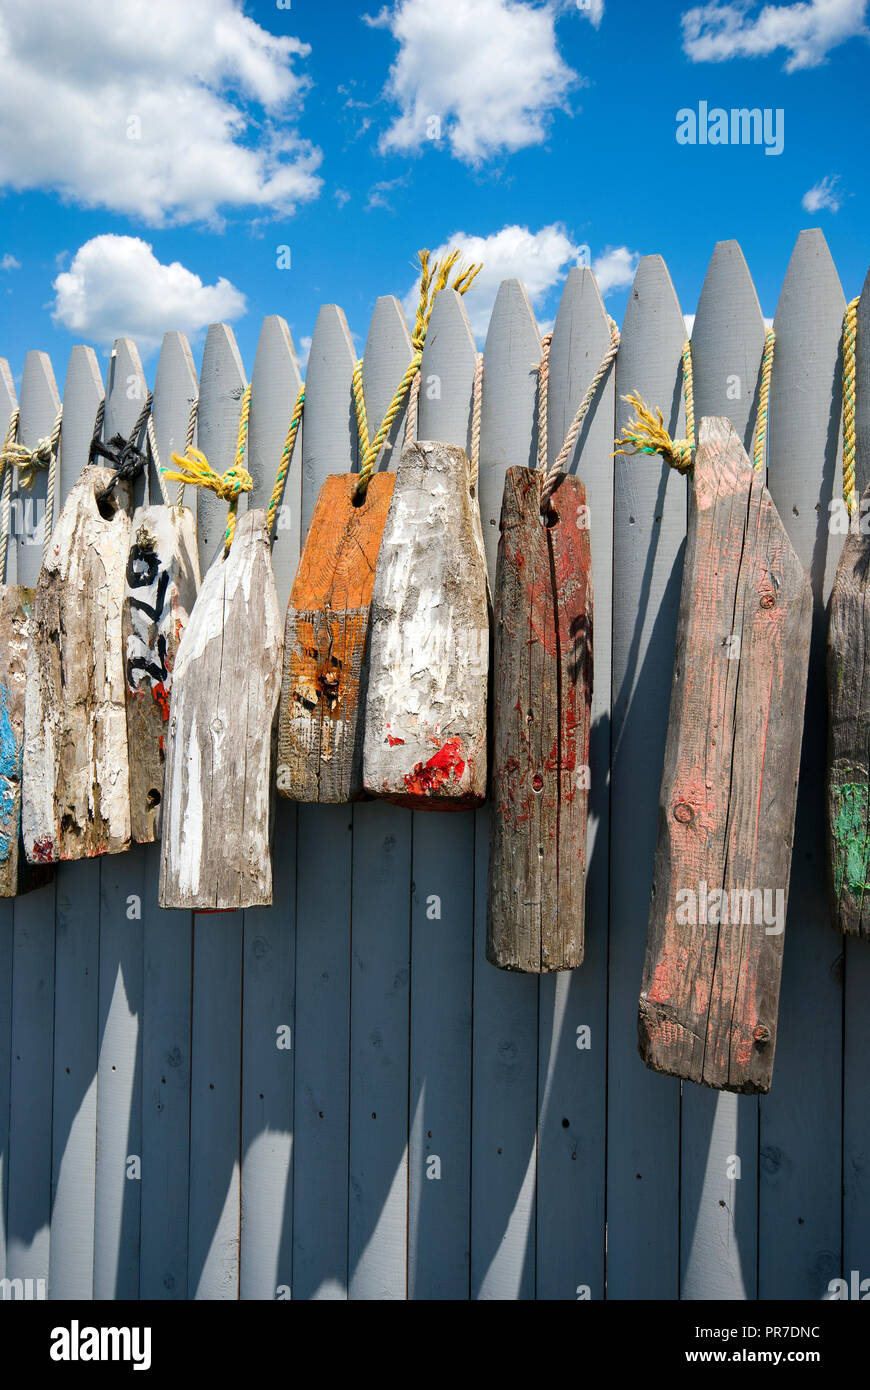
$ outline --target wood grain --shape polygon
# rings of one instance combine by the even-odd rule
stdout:
[[[21,833],[21,782],[24,734],[26,655],[32,630],[34,591],[19,585],[2,585],[0,589],[0,897],[15,897],[47,882],[52,872],[48,866],[29,865],[25,857]]]
[[[84,470],[65,503],[37,583],[34,602],[34,635],[27,652],[26,705],[22,823],[26,855],[32,863],[45,863],[124,851],[130,844],[130,806],[121,622],[124,581],[130,537],[129,489],[118,483],[102,502],[97,501],[114,476],[110,469],[91,465]]]
[[[375,572],[395,480],[393,473],[374,473],[361,505],[354,505],[355,474],[329,476],[321,489],[287,608],[284,644],[285,657],[278,734],[278,793],[298,801],[347,802],[363,794],[362,749],[365,701],[365,664]]]
[[[753,470],[730,423],[720,416],[701,420],[682,590],[668,735],[659,804],[659,834],[639,1018],[640,1051],[648,1066],[720,1089],[751,1093],[769,1090],[775,1049],[785,907],[789,879],[812,607],[810,586],[761,478]],[[719,924],[714,893],[729,892],[728,921]]]
[[[173,673],[180,640],[192,609],[200,583],[195,520],[188,508],[155,505],[137,509],[133,516],[131,545],[127,563],[122,621],[129,763],[132,839],[140,843],[159,839],[162,817],[166,726],[168,722]]]
[[[486,714],[489,638],[486,566],[478,508],[470,493],[468,460],[461,447],[420,441],[405,448],[397,475],[374,584],[364,752],[364,789],[403,806],[433,809],[456,809],[481,803],[486,794]]]
[[[207,573],[181,643],[175,665],[167,744],[160,892],[161,907],[224,910],[270,904],[273,895],[270,845],[271,773],[275,741],[282,644],[276,591],[270,562],[264,511],[255,508],[240,519],[229,556],[219,553]]]
[[[541,524],[538,474],[527,468],[509,468],[506,473],[494,601],[492,801],[491,805],[487,959],[501,968],[537,973],[576,968],[583,958],[590,711],[592,692],[592,579],[585,487],[577,477],[565,477],[554,496],[555,525]]]

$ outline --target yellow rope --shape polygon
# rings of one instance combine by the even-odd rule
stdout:
[[[267,533],[271,539],[274,522],[284,489],[285,482],[300,421],[302,417],[305,397],[305,388],[303,384],[297,397],[291,417],[274,486],[270,500],[267,517]]]
[[[757,414],[753,466],[758,471],[763,467],[768,420],[769,393],[775,341],[775,335],[772,329],[767,332],[762,358],[758,413]]]
[[[27,490],[32,488],[40,471],[50,468],[52,463],[56,459],[61,432],[63,409],[62,404],[58,410],[50,435],[40,439],[35,447],[31,449],[20,443],[7,439],[0,456],[0,472],[9,464],[16,465],[19,471],[18,480],[19,486]]]
[[[225,555],[229,552],[235,532],[238,503],[240,493],[252,491],[253,479],[243,464],[246,445],[250,407],[251,388],[248,384],[243,395],[234,464],[221,475],[212,469],[206,457],[200,450],[190,447],[184,456],[173,453],[171,458],[180,471],[161,470],[167,478],[176,480],[186,485],[205,487],[229,504],[224,549]]]
[[[461,253],[457,250],[451,252],[430,268],[430,251],[421,249],[419,256],[421,275],[420,293],[412,338],[414,354],[402,377],[374,439],[370,440],[363,388],[363,358],[356,362],[353,375],[352,390],[356,414],[360,446],[360,468],[353,495],[364,498],[380,450],[395,420],[402,408],[405,397],[421,364],[423,348],[435,300],[439,292],[446,287]],[[461,294],[465,293],[482,267],[479,263],[459,270],[451,287]]]
[[[854,514],[857,504],[855,477],[856,436],[855,413],[856,350],[859,297],[855,297],[846,307],[843,324],[843,495],[850,516]]]

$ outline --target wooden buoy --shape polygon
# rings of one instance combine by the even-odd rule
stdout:
[[[279,721],[277,786],[280,793],[297,801],[345,802],[358,798],[363,792],[362,748],[365,681],[364,666],[375,572],[396,475],[382,471],[372,475],[361,503],[354,498],[357,474],[331,475],[320,490],[287,608],[284,644],[285,657]]]
[[[282,650],[281,626],[264,510],[252,509],[239,519],[229,553],[219,552],[207,572],[178,649],[173,676],[167,742],[159,901],[162,907],[228,911],[272,903],[272,864],[269,844],[273,756],[275,751]]]
[[[659,805],[659,827],[646,957],[639,1007],[639,1050],[650,1068],[718,1088],[749,1093],[768,1091],[772,1075],[813,602],[809,580],[797,558],[759,470],[753,469],[731,424],[723,417],[702,419],[694,465],[669,723]]]
[[[489,619],[486,568],[478,505],[471,492],[468,460],[463,449],[445,443],[419,442],[405,447],[397,474],[374,581],[364,744],[364,787],[369,792],[409,808],[454,809],[481,804],[486,794],[486,720],[489,655]]]
[[[127,563],[123,615],[125,685],[130,776],[131,832],[134,842],[150,842],[159,838],[162,814],[166,727],[168,723],[172,677],[180,639],[196,598],[200,580],[195,520],[190,510],[180,506],[153,505],[137,509],[133,516],[131,545]]]
[[[506,471],[494,597],[492,800],[491,804],[487,958],[501,968],[535,972],[575,968],[583,961],[589,732],[592,688],[592,606],[591,561],[585,489],[580,478],[564,476],[554,496],[551,524],[546,524],[540,513],[540,473],[514,466]]]
[[[22,823],[26,855],[34,864],[124,851],[130,844],[130,808],[121,614],[130,537],[130,487],[119,481],[107,492],[115,476],[111,469],[89,464],[71,490],[58,521],[35,589],[33,634],[27,651]]]

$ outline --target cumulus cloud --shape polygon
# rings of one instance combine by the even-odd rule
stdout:
[[[864,21],[868,0],[804,0],[784,5],[765,5],[756,15],[751,12],[758,8],[747,3],[723,3],[716,1],[690,9],[682,17],[684,51],[692,61],[722,61],[735,57],[753,57],[767,55],[782,47],[788,54],[784,67],[787,72],[815,67],[823,63],[830,51],[852,37],[869,35]]]
[[[801,201],[804,209],[810,213],[814,213],[820,210],[827,210],[833,213],[838,211],[842,203],[842,193],[838,186],[840,182],[839,175],[829,175],[824,177],[804,194]]]
[[[310,81],[293,66],[308,55],[310,47],[292,36],[273,36],[243,13],[240,0],[171,0],[115,0],[108,12],[103,0],[67,0],[51,7],[51,16],[30,0],[4,0],[0,22],[0,184],[19,190],[45,187],[81,205],[107,208],[152,225],[199,220],[215,221],[228,209],[253,206],[268,214],[290,214],[298,203],[318,196],[320,150],[301,138],[293,124]]]
[[[166,331],[176,328],[194,337],[211,322],[232,320],[246,313],[245,296],[222,276],[214,285],[204,285],[200,277],[176,261],[166,265],[158,261],[148,243],[136,237],[107,234],[93,238],[82,245],[75,254],[68,270],[59,274],[52,284],[56,295],[51,317],[78,337],[106,344],[121,336],[132,337],[144,353],[157,347]]]
[[[9,271],[21,268],[21,263],[10,253],[5,253],[0,260],[0,271]]]
[[[555,32],[555,7],[510,0],[398,0],[393,8],[385,7],[376,17],[363,16],[370,25],[388,29],[400,46],[389,74],[385,94],[399,107],[399,114],[379,140],[382,152],[409,153],[425,145],[439,131],[455,157],[474,166],[491,157],[543,142],[551,112],[566,108],[567,92],[581,80],[559,55]]]
[[[511,225],[483,238],[457,230],[433,254],[436,258],[452,248],[461,248],[465,262],[482,262],[483,268],[464,298],[475,339],[484,340],[498,286],[503,279],[518,278],[524,283],[533,309],[537,312],[545,303],[549,294],[565,277],[573,265],[587,261],[588,248],[575,244],[561,224],[553,224],[533,233],[525,226]],[[607,250],[591,263],[603,294],[631,281],[638,258],[638,254],[623,247]],[[406,315],[411,318],[416,310],[419,282],[415,282],[403,300]]]

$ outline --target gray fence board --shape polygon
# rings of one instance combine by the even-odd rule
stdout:
[[[677,1298],[679,1288],[679,1081],[649,1072],[637,1051],[638,996],[644,959],[658,816],[658,802],[669,708],[687,509],[686,481],[659,457],[618,455],[614,463],[611,850],[609,990],[609,1072],[620,1081],[608,1088],[607,1214],[608,1232],[607,1293],[610,1298]],[[641,259],[628,301],[616,368],[616,434],[620,434],[634,411],[623,397],[633,390],[661,409],[672,438],[685,437],[681,365],[685,325],[666,265],[659,255]],[[631,845],[632,872],[624,872],[625,846]]]
[[[47,353],[32,350],[27,353],[22,375],[18,441],[31,448],[51,432],[60,402],[52,366]],[[35,588],[40,568],[48,474],[45,469],[39,469],[31,489],[21,489],[16,468],[14,483],[22,502],[23,523],[18,529],[17,582]]]
[[[293,1213],[293,1297],[344,1298],[348,1289],[348,1223],[350,976],[352,841],[352,811],[349,806],[301,805],[298,810],[295,1102],[295,1171]],[[306,377],[305,425],[302,454],[302,544],[306,534],[320,486],[330,473],[355,471],[358,454],[351,390],[355,353],[342,309],[330,304],[321,308],[314,331]]]
[[[537,1155],[538,977],[497,970],[486,959],[488,866],[490,806],[476,812],[474,948],[472,1155],[472,1287],[477,1297],[533,1298],[535,1270],[535,1191]],[[494,585],[505,471],[510,466],[535,466],[537,373],[541,352],[540,337],[524,286],[514,279],[502,283],[496,297],[484,351],[479,497],[490,584]]]
[[[758,1099],[713,1092],[701,1087],[683,1086],[681,1188],[682,1297],[754,1298],[757,1294]],[[765,339],[765,328],[757,296],[739,246],[734,241],[717,243],[705,277],[692,333],[696,429],[704,414],[729,417],[751,457],[760,363]],[[740,1178],[728,1175],[737,1171],[733,1159],[740,1159]]]
[[[784,281],[774,321],[776,340],[770,395],[769,489],[797,554],[810,574],[815,601],[801,764],[773,1085],[760,1106],[759,1297],[823,1298],[830,1279],[840,1274],[843,1003],[842,974],[843,941],[831,929],[826,881],[824,812],[827,607],[843,537],[829,534],[829,501],[842,495],[840,349],[845,298],[822,232],[809,230],[798,237]],[[803,1004],[812,997],[814,1018],[811,1038],[807,1034]]]
[[[90,1298],[93,1294],[97,1094],[100,887],[100,860],[88,860],[61,866],[57,869],[52,1144],[52,1230],[49,1286],[52,1298]],[[90,347],[73,347],[64,386],[64,411],[57,505],[59,509],[88,459],[96,414],[104,392],[96,356]]]

